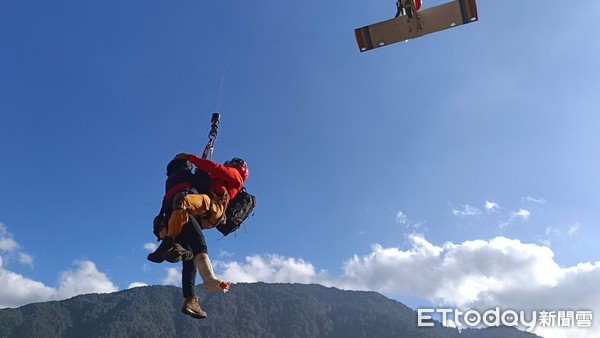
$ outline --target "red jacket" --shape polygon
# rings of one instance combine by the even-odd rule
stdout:
[[[189,156],[188,160],[200,170],[210,174],[210,183],[209,190],[219,196],[223,196],[226,191],[230,200],[233,199],[242,188],[244,182],[241,175],[237,169],[219,164],[210,160],[200,158],[194,154]]]

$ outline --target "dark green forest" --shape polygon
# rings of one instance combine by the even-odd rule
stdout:
[[[92,294],[82,295],[66,300],[31,304],[14,309],[0,309],[0,337],[304,337],[490,337],[494,338],[531,337],[536,336],[511,328],[490,328],[478,330],[459,330],[437,326],[430,328],[416,326],[416,312],[402,304],[374,292],[354,291],[344,291],[319,285],[290,284],[242,283],[235,284],[227,294],[206,293],[200,286],[196,288],[203,308],[208,312],[208,318],[199,320],[183,315],[180,311],[183,299],[180,288],[171,286],[154,286],[140,287],[109,294]]]

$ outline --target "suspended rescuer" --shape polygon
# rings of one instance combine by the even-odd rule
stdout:
[[[188,161],[195,165],[198,172],[205,172],[210,176],[209,180],[208,193],[201,193],[191,190],[182,191],[173,196],[173,209],[168,222],[167,233],[158,249],[149,255],[148,259],[152,261],[162,261],[160,258],[173,251],[177,245],[176,241],[183,240],[193,251],[193,262],[198,270],[203,281],[204,288],[209,291],[228,291],[230,283],[216,279],[207,251],[205,240],[201,232],[193,231],[193,227],[189,225],[190,215],[197,219],[203,229],[212,228],[221,222],[228,204],[242,188],[249,175],[248,165],[241,158],[234,158],[222,165],[207,159],[200,158],[194,154],[181,153],[176,156],[174,160]],[[207,314],[200,308],[197,296],[186,294],[185,285],[189,285],[190,278],[188,272],[186,275],[186,263],[184,262],[182,278],[185,300],[182,311],[195,318],[204,318]],[[189,271],[189,262],[187,266]],[[195,273],[192,277],[195,279]]]

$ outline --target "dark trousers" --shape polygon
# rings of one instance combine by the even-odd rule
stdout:
[[[184,225],[182,232],[176,239],[176,241],[189,250],[193,252],[194,257],[199,254],[203,253],[207,253],[207,247],[204,236],[201,229],[196,229],[191,221]],[[187,298],[195,297],[196,266],[193,259],[182,262],[182,286],[183,296]]]
[[[191,298],[195,296],[195,290],[196,270],[193,258],[192,260],[182,261],[182,289],[184,298]]]

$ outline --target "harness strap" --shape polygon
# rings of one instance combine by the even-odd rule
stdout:
[[[184,190],[190,189],[193,187],[191,183],[187,182],[182,183],[178,184],[177,185],[168,190],[163,198],[163,200],[167,200],[174,196],[178,193]]]

